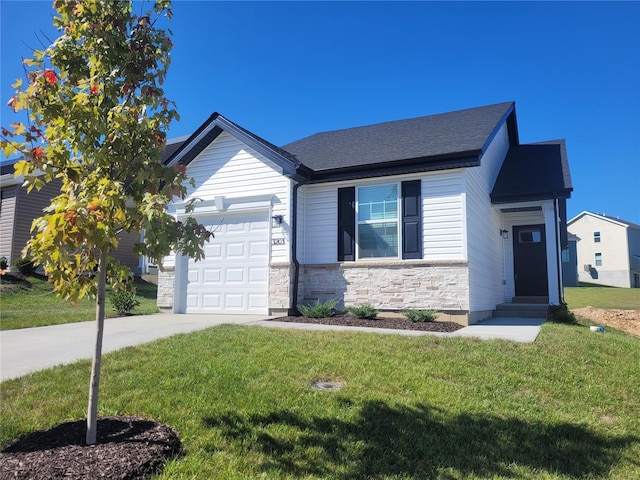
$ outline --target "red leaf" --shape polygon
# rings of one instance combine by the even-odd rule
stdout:
[[[33,148],[31,151],[31,153],[35,159],[40,160],[45,157],[45,155],[43,147],[39,146],[40,147]]]
[[[55,84],[57,80],[57,77],[54,71],[50,70],[46,70],[43,74],[43,75],[49,83],[51,85]]]

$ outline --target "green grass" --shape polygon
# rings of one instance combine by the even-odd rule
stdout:
[[[146,417],[168,424],[180,433],[185,455],[170,461],[160,479],[449,479],[640,479],[640,340],[612,330],[596,336],[585,326],[545,324],[535,344],[432,337],[407,337],[358,333],[281,331],[256,327],[224,326],[127,349],[104,356],[100,404],[101,415],[127,414]],[[2,423],[0,446],[4,446],[18,436],[84,416],[91,363],[85,361],[2,383],[0,409]],[[317,392],[309,384],[317,379],[342,381],[345,386],[339,392]]]
[[[611,309],[640,310],[640,289],[593,286],[580,286],[578,287],[566,287],[564,290],[565,300],[570,308],[580,308],[589,306],[597,308]]]
[[[95,300],[87,298],[83,299],[75,306],[55,296],[52,285],[43,278],[38,276],[31,276],[27,278],[28,283],[11,283],[3,279],[3,286],[10,287],[3,290],[0,296],[0,330],[5,330],[95,320]],[[135,314],[149,314],[158,312],[156,301],[157,285],[141,281],[136,284],[137,290],[136,297],[140,303],[131,313]],[[107,298],[107,316],[116,316]]]

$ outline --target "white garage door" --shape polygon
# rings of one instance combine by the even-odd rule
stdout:
[[[200,218],[199,221],[214,231],[214,237],[205,246],[205,259],[195,262],[190,259],[188,269],[187,303],[186,308],[187,313],[268,314],[268,259],[269,253],[268,242],[269,222],[268,211],[255,213],[226,214]]]

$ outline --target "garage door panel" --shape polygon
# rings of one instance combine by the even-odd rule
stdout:
[[[218,310],[221,305],[221,296],[218,294],[203,294],[203,309],[211,309]]]
[[[235,258],[244,258],[245,254],[245,250],[246,246],[244,242],[235,242],[233,243],[227,243],[226,247],[226,251],[227,259]]]
[[[199,269],[190,268],[188,271],[188,281],[191,283],[199,283],[200,281],[200,276],[201,270]]]
[[[239,293],[237,294],[225,294],[225,308],[227,309],[240,310],[244,310],[245,305],[244,298],[244,294]]]
[[[268,281],[268,269],[263,267],[248,267],[248,281],[251,283],[259,283]]]
[[[208,259],[218,258],[222,258],[222,245],[220,244],[210,244],[210,243],[205,245],[204,249],[205,257]]]
[[[249,254],[250,258],[263,257],[268,256],[269,250],[267,241],[252,241],[249,245]]]
[[[202,268],[203,275],[203,279],[202,284],[220,284],[222,280],[222,270],[219,268],[214,268],[206,269]]]
[[[245,283],[245,268],[226,268],[225,271],[225,278],[227,283]]]
[[[249,294],[248,299],[249,309],[263,309],[268,307],[267,296],[262,294]]]
[[[188,309],[191,308],[199,308],[199,303],[200,295],[196,294],[187,294],[187,298],[186,303]]]
[[[212,227],[215,236],[204,246],[205,259],[198,262],[189,259],[187,295],[187,313],[249,313],[264,314],[268,313],[268,283],[269,275],[268,264],[270,248],[268,238],[270,221],[267,211],[239,214],[227,214],[202,218],[201,223]]]

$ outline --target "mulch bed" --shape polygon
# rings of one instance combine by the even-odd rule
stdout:
[[[303,323],[360,327],[370,327],[401,330],[411,330],[448,333],[461,329],[463,326],[454,322],[443,322],[439,321],[427,322],[412,322],[403,317],[381,316],[373,320],[359,319],[350,315],[335,315],[337,316],[322,318],[308,318],[300,316],[291,316],[275,318],[271,320],[273,321]]]
[[[85,445],[86,420],[67,422],[43,431],[34,432],[16,441],[0,453],[0,479],[48,480],[59,479],[73,480],[106,479],[131,480],[148,478],[162,468],[166,460],[180,453],[181,445],[178,435],[169,427],[149,420],[133,417],[118,416],[99,418],[97,429],[97,444],[90,446]]]

